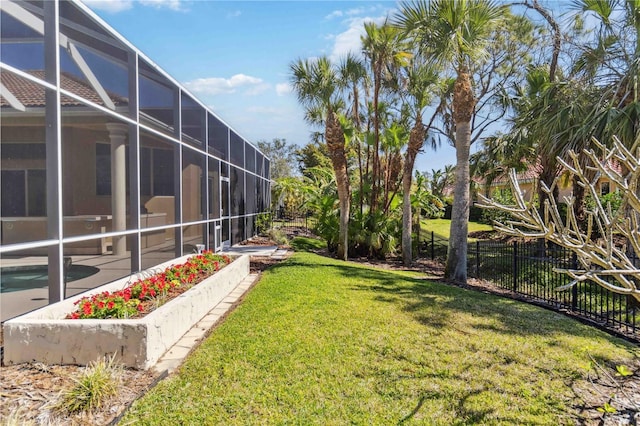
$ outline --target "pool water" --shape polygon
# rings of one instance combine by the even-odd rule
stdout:
[[[5,293],[31,289],[40,288],[44,288],[48,286],[48,269],[46,265],[31,265],[27,266],[22,266],[6,267],[0,268],[0,293]],[[96,274],[99,270],[98,268],[84,265],[72,265],[66,273],[66,283],[70,282]]]

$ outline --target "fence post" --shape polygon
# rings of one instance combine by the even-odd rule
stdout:
[[[431,259],[434,260],[435,258],[435,248],[434,235],[434,231],[431,231]]]
[[[577,310],[578,302],[578,283],[577,283],[572,286],[571,307],[572,310],[575,311]],[[571,268],[575,270],[576,268],[577,270],[577,255],[574,251],[572,254],[571,261]]]
[[[480,272],[480,242],[478,239],[476,242],[476,278],[481,279]]]
[[[517,292],[518,274],[518,263],[517,259],[518,255],[518,245],[517,241],[513,241],[513,260],[512,264],[513,282],[513,292]]]

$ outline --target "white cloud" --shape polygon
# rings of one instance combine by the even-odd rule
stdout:
[[[177,11],[181,11],[185,10],[184,6],[184,2],[181,0],[140,0],[141,5],[150,6],[160,9],[161,8],[166,8]]]
[[[83,0],[85,4],[93,9],[106,11],[111,13],[115,13],[131,9],[134,4],[134,0]],[[164,8],[176,11],[185,11],[184,0],[139,0],[137,3],[144,6],[148,6],[160,9],[160,8]]]
[[[344,12],[340,10],[335,10],[325,17],[326,20],[330,20],[334,18],[339,18],[343,16]]]
[[[283,96],[287,94],[292,92],[292,87],[287,83],[277,83],[275,87],[277,95],[279,96]]]
[[[376,18],[370,17],[352,18],[348,20],[348,29],[341,33],[336,35],[334,41],[330,57],[332,61],[337,61],[348,53],[350,52],[359,56],[362,49],[361,36],[365,34],[364,25],[365,22],[374,22],[378,24],[383,23],[386,18],[386,14],[385,16],[375,17]]]
[[[241,16],[242,12],[240,10],[236,10],[232,12],[229,12],[226,16],[227,19],[230,19],[235,18]]]
[[[132,0],[83,0],[84,3],[92,9],[101,10],[112,13],[115,13],[130,9],[132,8],[133,4]]]
[[[352,17],[363,14],[368,13],[376,12],[381,10],[384,8],[380,5],[372,5],[374,6],[364,7],[365,6],[350,9],[346,10],[335,10],[325,17],[325,20],[330,20],[336,18],[348,17]]]
[[[201,78],[185,83],[186,87],[193,92],[208,95],[213,95],[234,93],[241,88],[245,88],[248,95],[260,93],[268,88],[268,84],[264,83],[262,79],[242,74],[237,74],[228,79],[219,77]]]

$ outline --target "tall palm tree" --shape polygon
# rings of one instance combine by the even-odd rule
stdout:
[[[574,71],[587,78],[590,84],[602,88],[600,98],[585,121],[582,133],[588,139],[595,137],[607,144],[611,143],[613,136],[618,137],[627,147],[631,147],[638,139],[640,134],[640,0],[576,0],[574,4],[579,15],[587,14],[595,18],[597,23],[594,40],[579,48],[583,51],[574,64]]]
[[[381,91],[385,79],[394,74],[394,70],[398,67],[406,64],[411,56],[409,52],[408,45],[404,42],[400,29],[391,25],[386,22],[381,25],[371,22],[364,23],[365,34],[362,38],[363,52],[370,66],[373,79],[373,125],[374,137],[372,167],[372,183],[370,207],[371,211],[376,211],[378,207],[378,198],[380,190],[380,180],[381,170],[379,157],[381,124],[379,103]]]
[[[339,68],[339,75],[343,83],[346,87],[351,103],[346,114],[351,117],[355,134],[353,139],[357,153],[359,181],[358,201],[360,214],[363,214],[364,194],[364,177],[365,173],[362,155],[362,145],[361,136],[362,132],[361,123],[361,113],[360,109],[361,101],[361,88],[366,94],[366,88],[368,77],[367,71],[363,62],[354,55],[350,53],[342,59]]]
[[[340,209],[339,232],[337,247],[337,257],[347,261],[348,253],[348,228],[350,208],[350,190],[344,133],[339,121],[338,114],[344,103],[341,97],[342,84],[336,69],[327,57],[321,57],[315,60],[298,60],[290,65],[291,76],[290,80],[299,101],[306,109],[306,119],[314,124],[318,124],[318,120],[324,123],[325,129],[325,138],[335,175]],[[322,115],[318,118],[317,111],[321,111]]]
[[[425,57],[429,60],[448,66],[456,76],[453,97],[453,120],[455,128],[456,170],[451,228],[445,273],[445,277],[461,282],[466,282],[467,274],[467,245],[468,221],[470,206],[470,173],[469,162],[471,138],[471,122],[475,112],[476,101],[474,93],[471,69],[475,61],[482,61],[486,56],[486,47],[493,30],[500,22],[505,6],[501,6],[489,0],[433,0],[429,2],[417,0],[413,2],[401,4],[399,12],[396,17],[397,22],[419,40]]]
[[[411,103],[412,117],[414,123],[410,132],[408,144],[405,154],[402,179],[403,203],[402,253],[404,266],[409,266],[412,261],[412,222],[411,193],[413,170],[416,158],[425,141],[435,115],[426,127],[423,122],[423,111],[430,103],[432,99],[433,87],[438,83],[438,74],[435,68],[430,64],[413,61],[412,67],[407,68],[407,77],[405,85],[407,94]]]

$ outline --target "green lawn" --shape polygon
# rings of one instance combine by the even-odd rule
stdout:
[[[440,219],[425,219],[421,221],[422,231],[423,238],[427,238],[426,235],[433,231],[436,237],[447,240],[449,240],[451,220],[439,218]],[[468,233],[479,231],[489,231],[493,230],[493,226],[475,222],[468,222]],[[470,239],[470,241],[475,241],[474,239]]]
[[[226,320],[188,359],[179,372],[161,383],[133,406],[122,424],[209,424],[384,425],[407,424],[462,425],[472,424],[541,425],[576,424],[576,401],[570,385],[581,382],[589,365],[589,355],[604,362],[625,363],[633,357],[633,347],[602,332],[552,312],[515,301],[427,281],[414,274],[377,270],[308,253],[296,253],[292,258],[271,268],[238,308]]]

